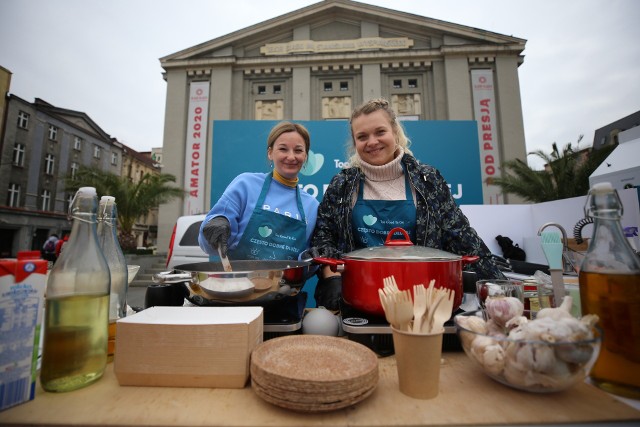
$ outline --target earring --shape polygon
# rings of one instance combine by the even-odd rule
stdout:
[[[270,168],[273,169],[274,165],[273,160],[270,164]]]

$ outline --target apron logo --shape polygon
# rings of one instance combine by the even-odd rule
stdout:
[[[373,225],[377,222],[377,218],[374,216],[370,214],[368,215],[363,216],[363,220],[366,225],[371,226]]]
[[[300,171],[301,175],[309,176],[313,175],[318,172],[323,165],[324,161],[324,156],[321,154],[317,154],[310,150],[309,149],[308,158],[306,162]]]
[[[261,237],[265,238],[271,235],[272,233],[272,231],[268,226],[258,227],[258,231]]]

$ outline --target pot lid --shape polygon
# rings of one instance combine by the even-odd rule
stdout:
[[[353,251],[342,256],[343,259],[410,262],[421,261],[452,261],[462,259],[462,256],[434,248],[413,245],[404,229],[400,228],[394,228],[389,233],[385,241],[384,245],[364,248]],[[400,232],[404,238],[392,238],[395,232]]]

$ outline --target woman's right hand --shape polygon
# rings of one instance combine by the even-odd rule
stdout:
[[[206,223],[202,230],[203,234],[210,246],[214,249],[220,248],[221,256],[227,257],[228,243],[231,231],[230,224],[226,217],[222,216],[218,216],[213,218]]]

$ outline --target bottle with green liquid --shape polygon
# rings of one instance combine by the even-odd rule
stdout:
[[[40,381],[44,390],[51,392],[64,392],[73,390],[89,385],[102,377],[107,363],[107,349],[109,310],[110,276],[109,267],[98,242],[96,229],[97,197],[95,187],[82,187],[77,192],[70,206],[70,216],[73,222],[70,236],[60,257],[55,263],[47,281],[44,329],[44,338]]]

